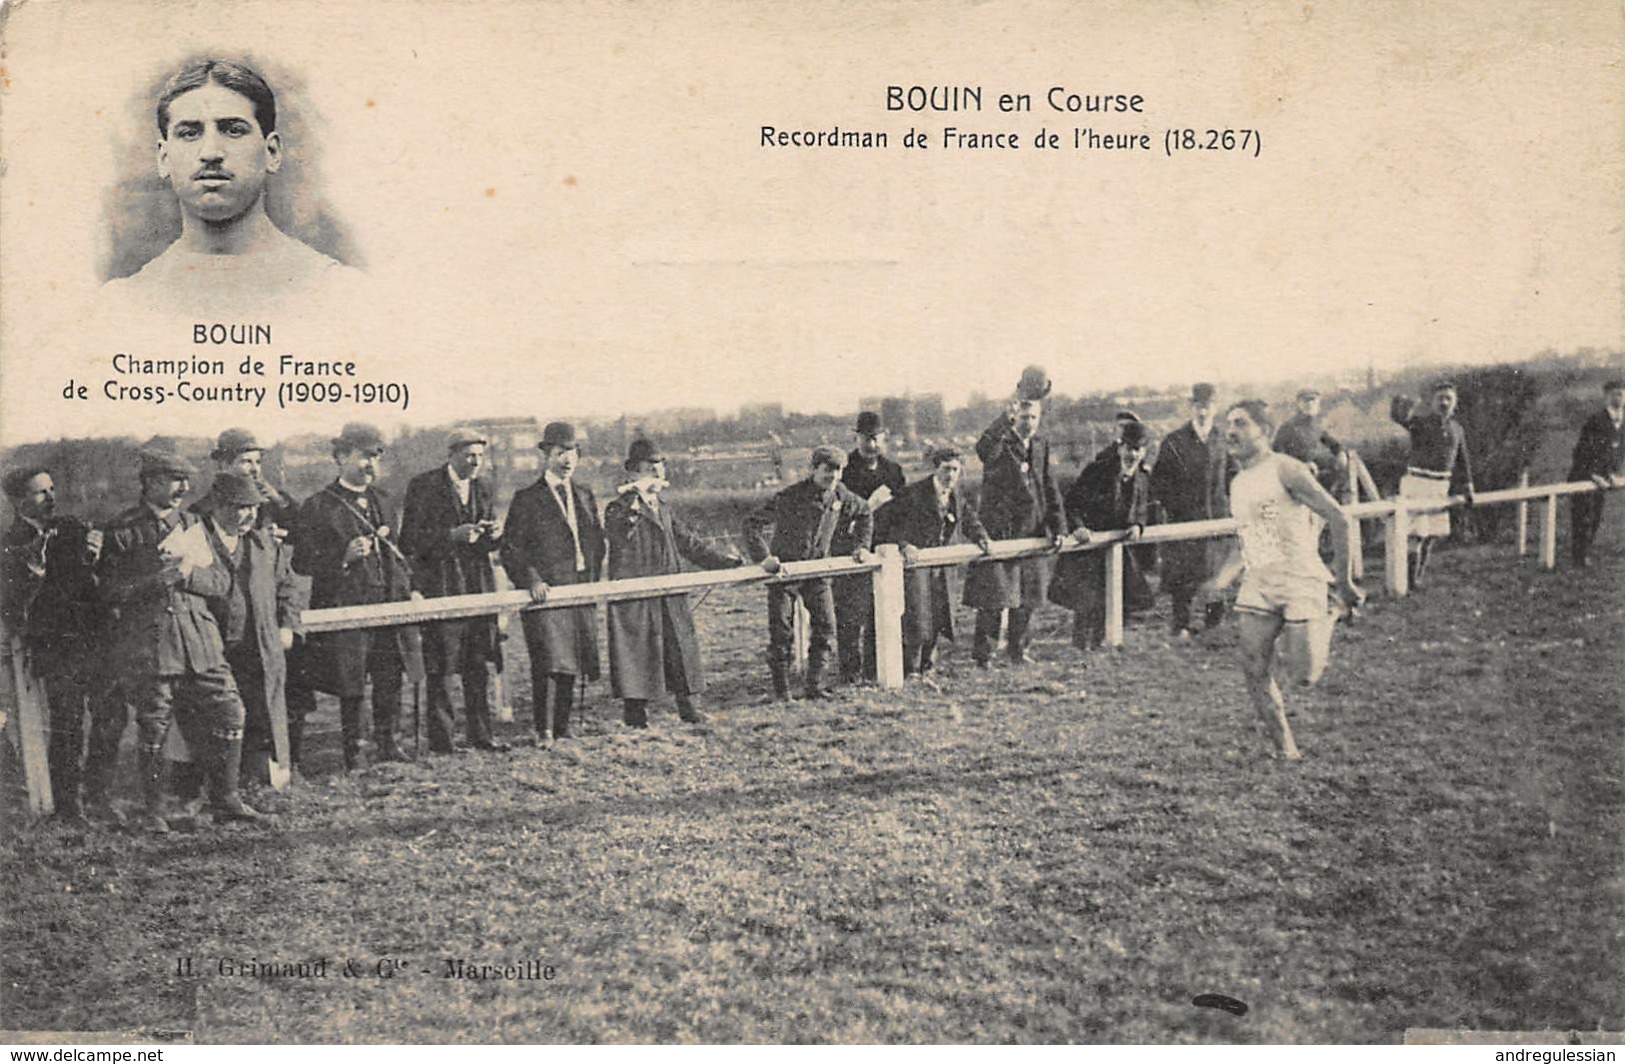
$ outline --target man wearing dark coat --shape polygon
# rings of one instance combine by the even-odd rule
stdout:
[[[314,609],[404,601],[417,598],[409,563],[398,546],[388,496],[375,486],[385,445],[381,433],[371,425],[350,422],[332,444],[339,477],[304,502],[294,532],[293,568],[311,579],[310,606]],[[371,694],[373,745],[381,761],[406,761],[411,757],[396,741],[404,673],[414,684],[423,678],[420,632],[416,625],[342,630],[309,636],[301,658],[307,686],[339,696],[346,769],[364,768],[369,748],[361,707],[369,675],[372,680]]]
[[[1459,470],[1468,504],[1472,505],[1475,489],[1465,430],[1454,415],[1459,401],[1454,381],[1438,381],[1431,390],[1431,410],[1424,411],[1410,396],[1394,396],[1390,405],[1390,419],[1405,428],[1411,440],[1406,474],[1400,479],[1399,494],[1402,498],[1425,500],[1447,498]],[[1408,537],[1416,543],[1408,559],[1410,588],[1420,591],[1437,540],[1451,535],[1451,514],[1446,508],[1410,513]]]
[[[884,537],[900,546],[905,561],[914,562],[919,550],[965,542],[975,543],[986,553],[991,543],[974,507],[963,496],[959,488],[965,457],[956,447],[940,447],[930,453],[934,473],[904,488],[888,506]],[[954,640],[953,610],[956,598],[957,566],[906,569],[904,583],[903,647],[905,676],[920,676],[932,669],[935,646],[940,636]]]
[[[623,700],[626,726],[646,729],[648,703],[670,691],[675,697],[681,721],[699,724],[706,719],[693,701],[705,688],[703,666],[687,593],[677,593],[666,597],[613,602],[608,607],[608,653],[612,693]],[[612,580],[680,574],[683,559],[708,570],[745,565],[743,558],[715,550],[677,517],[660,497],[667,483],[664,460],[652,441],[642,438],[632,440],[625,466],[630,478],[606,506],[604,521],[608,552],[608,578]]]
[[[1037,434],[1049,382],[1039,379],[1035,388],[1026,383],[1008,412],[997,418],[980,437],[975,447],[984,469],[978,513],[989,536],[995,540],[1036,537],[1047,538],[1059,547],[1067,528],[1048,441]],[[1044,602],[1054,559],[1039,557],[973,563],[965,582],[964,603],[978,610],[972,656],[978,666],[986,669],[997,645],[1006,609],[1008,613],[1007,653],[1013,664],[1026,662],[1031,613]]]
[[[544,602],[549,588],[598,581],[605,556],[605,540],[592,490],[572,480],[580,457],[580,442],[574,427],[565,421],[546,424],[539,447],[544,453],[545,467],[542,479],[516,493],[508,515],[501,560],[515,587],[529,590],[535,603]],[[600,676],[596,604],[560,609],[532,609],[520,614],[530,659],[533,721],[540,742],[568,738],[576,677],[595,680]]]
[[[1583,423],[1573,454],[1568,479],[1572,481],[1590,479],[1600,488],[1625,487],[1625,381],[1615,379],[1604,385],[1605,405]],[[1571,555],[1575,566],[1583,568],[1589,566],[1589,553],[1601,524],[1607,500],[1605,492],[1594,492],[1571,496]]]
[[[261,815],[241,801],[238,791],[245,711],[209,601],[229,591],[230,576],[214,562],[198,517],[180,508],[194,470],[174,454],[148,450],[141,454],[141,502],[117,516],[107,529],[97,580],[102,599],[113,612],[113,666],[137,707],[146,829],[159,834],[170,830],[163,816],[163,749],[173,716],[177,717],[191,748],[201,756],[212,784],[216,819],[257,820]]]
[[[876,656],[872,581],[867,573],[838,578],[834,582],[837,646],[843,683],[876,678]],[[882,508],[904,488],[906,478],[901,466],[885,455],[886,432],[877,413],[865,411],[858,415],[855,432],[859,446],[848,454],[841,483],[867,503],[879,526]],[[849,517],[838,526],[831,548],[831,555],[849,554],[857,546],[853,533],[857,522]]]
[[[1118,446],[1086,466],[1063,497],[1068,520],[1075,530],[1074,536],[1090,532],[1143,528],[1149,519],[1151,495],[1150,477],[1144,465],[1149,434],[1141,422],[1125,423]],[[1100,647],[1104,643],[1106,614],[1104,550],[1066,553],[1059,559],[1049,593],[1051,601],[1074,612],[1073,646],[1086,650]],[[1124,601],[1147,598],[1150,591],[1130,549],[1124,549]]]
[[[409,484],[402,513],[401,547],[411,563],[415,585],[426,598],[489,593],[496,591],[492,555],[501,543],[489,481],[479,475],[486,462],[487,439],[472,429],[456,429],[448,439],[448,463],[414,477]],[[494,739],[490,717],[488,664],[497,658],[498,637],[495,616],[430,623],[423,632],[429,710],[428,727],[430,751],[443,754],[455,753],[450,676],[454,670],[460,675],[466,719],[466,738],[469,748],[491,752],[507,751],[508,745]]]
[[[1346,453],[1340,442],[1319,423],[1321,396],[1316,389],[1302,389],[1296,395],[1297,413],[1283,422],[1277,430],[1273,442],[1273,451],[1291,456],[1309,465],[1318,482],[1329,491],[1334,493],[1347,467]]]
[[[245,707],[245,728],[240,770],[244,778],[270,783],[269,760],[289,765],[285,696],[286,656],[299,629],[304,596],[291,568],[291,553],[270,531],[259,524],[259,508],[266,498],[253,478],[237,473],[218,473],[207,495],[193,507],[201,512],[217,566],[227,574],[229,585],[225,594],[212,597],[209,604],[219,626],[225,653]]]
[[[835,529],[845,521],[854,522],[852,558],[865,560],[873,537],[873,517],[864,501],[839,483],[847,456],[838,448],[826,445],[813,450],[809,477],[777,493],[763,508],[748,515],[744,524],[744,538],[752,559],[770,573],[778,572],[781,562],[829,558]],[[823,699],[822,674],[830,654],[835,620],[830,579],[826,578],[768,585],[769,661],[774,698],[782,702],[789,699],[789,675],[793,652],[794,609],[797,598],[807,607],[810,623],[805,698]],[[770,543],[765,532],[770,526],[773,530]]]
[[[95,567],[103,545],[103,534],[82,521],[56,512],[55,487],[49,471],[37,465],[7,471],[3,488],[16,517],[3,536],[3,573],[0,577],[0,611],[7,636],[17,640],[33,674],[43,680],[50,718],[47,758],[56,817],[77,822],[85,818],[80,790],[86,713],[100,714],[116,707],[104,705],[108,682],[101,653],[99,615],[96,604]],[[110,766],[85,780],[92,805],[100,811],[107,809],[105,788],[112,771]],[[119,725],[126,720],[119,706]]]
[[[1190,401],[1191,420],[1163,438],[1151,476],[1152,493],[1168,522],[1177,523],[1222,519],[1229,515],[1227,485],[1234,468],[1215,420],[1215,388],[1209,383],[1194,384]],[[1172,598],[1172,631],[1177,637],[1188,638],[1192,632],[1191,606],[1199,587],[1209,578],[1228,550],[1228,540],[1211,538],[1162,544],[1162,586]],[[1223,620],[1225,605],[1221,600],[1206,603],[1206,628],[1212,628]]]

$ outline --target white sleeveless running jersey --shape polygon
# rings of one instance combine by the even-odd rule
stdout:
[[[1232,514],[1238,523],[1242,557],[1248,574],[1320,580],[1329,583],[1334,579],[1319,556],[1318,544],[1320,525],[1313,511],[1292,497],[1282,482],[1283,463],[1298,463],[1289,456],[1272,452],[1258,463],[1239,472],[1232,482],[1230,493]]]

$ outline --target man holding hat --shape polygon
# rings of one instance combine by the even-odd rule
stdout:
[[[889,506],[885,537],[899,545],[906,561],[914,560],[919,549],[945,546],[960,542],[974,542],[986,553],[991,543],[974,507],[965,499],[959,488],[965,457],[956,447],[946,446],[933,449],[929,456],[934,472],[903,489]],[[954,638],[953,612],[958,574],[957,565],[905,570],[903,636],[905,675],[922,675],[931,669],[938,637]]]
[[[851,557],[864,561],[873,537],[873,517],[865,501],[840,483],[847,456],[839,448],[822,444],[812,452],[809,477],[777,493],[763,508],[748,515],[744,524],[744,538],[751,558],[771,574],[779,571],[781,562],[829,558],[836,528],[847,522],[853,522]],[[830,579],[826,578],[775,584],[768,585],[769,663],[775,699],[782,701],[789,699],[789,675],[793,652],[794,606],[798,598],[805,605],[811,621],[804,697],[812,700],[825,697],[821,677],[830,653],[835,619]],[[765,531],[772,527],[771,543]]]
[[[1393,396],[1390,407],[1391,419],[1405,428],[1411,439],[1407,470],[1400,483],[1399,494],[1403,499],[1447,499],[1455,473],[1460,470],[1468,505],[1472,505],[1475,490],[1464,428],[1454,417],[1458,402],[1456,383],[1447,380],[1436,383],[1431,391],[1431,410],[1420,411],[1420,404],[1408,396]],[[1451,516],[1448,508],[1409,513],[1409,535],[1416,545],[1408,560],[1410,588],[1419,591],[1437,539],[1450,536]]]
[[[692,701],[705,687],[702,661],[687,594],[680,593],[664,597],[610,603],[608,610],[608,652],[612,693],[623,700],[626,726],[646,729],[648,701],[673,692],[681,721],[701,724],[705,718]],[[652,440],[633,439],[624,465],[629,477],[606,507],[604,521],[608,550],[608,576],[610,580],[680,574],[683,559],[708,570],[745,565],[744,558],[715,550],[673,513],[661,496],[667,484],[664,460]]]
[[[213,562],[198,517],[181,509],[194,471],[189,463],[171,452],[147,449],[140,454],[141,501],[115,518],[106,531],[99,573],[100,595],[115,612],[113,627],[115,667],[136,708],[140,742],[140,770],[146,809],[144,827],[159,834],[170,830],[163,816],[163,748],[173,717],[177,716],[192,748],[200,753],[215,784],[215,814],[222,819],[259,819],[259,814],[242,802],[235,789],[237,773],[226,766],[240,756],[245,711],[209,601],[230,592],[230,576]]]
[[[1236,467],[1226,450],[1224,440],[1216,423],[1215,386],[1206,382],[1194,384],[1190,400],[1191,420],[1163,438],[1151,476],[1152,492],[1170,523],[1205,521],[1229,516],[1227,484]],[[1210,538],[1165,543],[1162,547],[1162,586],[1172,598],[1172,631],[1177,638],[1189,638],[1193,632],[1191,610],[1198,589],[1209,577],[1228,550],[1226,541]],[[1222,621],[1225,609],[1223,600],[1206,603],[1206,628],[1212,628]]]
[[[410,564],[397,544],[388,498],[376,485],[386,444],[379,430],[366,423],[349,423],[333,441],[332,452],[338,471],[337,479],[305,501],[297,521],[293,568],[311,579],[311,607],[316,609],[417,599]],[[420,632],[416,626],[350,629],[309,636],[301,660],[309,686],[339,697],[346,769],[364,768],[368,748],[361,708],[370,675],[373,740],[378,758],[387,761],[411,760],[396,740],[404,673],[414,684],[423,678]]]
[[[544,474],[535,484],[517,491],[510,507],[501,560],[515,587],[529,589],[534,602],[542,603],[551,587],[598,581],[605,554],[604,535],[593,491],[572,479],[580,459],[580,441],[573,425],[565,422],[547,423],[538,446],[544,453]],[[526,610],[521,616],[531,667],[533,720],[540,742],[568,738],[577,676],[596,681],[600,674],[596,604],[568,608]]]
[[[1321,407],[1321,395],[1316,389],[1302,389],[1296,395],[1297,413],[1283,422],[1276,432],[1272,450],[1291,456],[1309,465],[1318,482],[1329,491],[1335,491],[1342,473],[1347,467],[1347,457],[1341,443],[1318,423]]]
[[[426,598],[490,593],[496,590],[492,556],[502,542],[494,511],[493,491],[481,473],[486,463],[487,438],[473,429],[458,428],[447,437],[448,463],[415,476],[409,484],[402,513],[401,546],[411,563],[416,585]],[[460,675],[465,710],[467,744],[474,749],[499,753],[509,747],[493,738],[488,695],[488,663],[496,658],[498,642],[495,616],[431,623],[424,632],[424,659],[428,682],[430,750],[437,753],[455,753],[450,675],[454,669]]]
[[[304,596],[291,568],[291,554],[259,520],[260,507],[266,503],[262,488],[248,475],[226,472],[216,476],[208,494],[192,507],[203,515],[204,527],[218,567],[227,574],[229,585],[225,594],[211,598],[210,605],[219,626],[226,657],[245,707],[245,731],[236,742],[239,758],[228,757],[226,769],[239,762],[242,778],[270,783],[269,760],[290,764],[285,698],[286,654],[299,628]],[[235,790],[235,781],[227,779],[226,790]]]
[[[278,538],[283,538],[296,517],[298,506],[291,496],[269,484],[264,475],[263,462],[265,448],[258,441],[254,433],[243,428],[230,428],[220,434],[211,456],[215,464],[216,473],[232,473],[245,476],[252,480],[264,497],[264,502],[258,507],[260,526],[271,529]]]
[[[981,435],[975,449],[983,465],[982,492],[978,512],[990,539],[1042,537],[1059,547],[1068,528],[1054,474],[1050,443],[1038,434],[1045,400],[1052,386],[1041,367],[1031,366],[1024,371],[1011,405]],[[1053,562],[1048,556],[974,563],[965,581],[964,604],[978,609],[972,655],[978,667],[988,667],[1008,611],[1007,654],[1013,663],[1026,663],[1031,612],[1044,602]]]
[[[1150,433],[1138,420],[1121,424],[1121,438],[1116,447],[1087,465],[1065,494],[1064,503],[1069,523],[1079,532],[1142,529],[1149,519],[1151,495],[1150,477],[1145,465]],[[1098,648],[1104,643],[1106,614],[1104,550],[1067,553],[1057,563],[1055,578],[1049,589],[1049,600],[1074,612],[1073,644],[1081,650]],[[1124,550],[1124,599],[1143,601],[1150,596],[1132,549]]]
[[[867,574],[842,577],[834,581],[838,654],[843,682],[852,683],[877,677],[872,582]],[[901,466],[885,455],[887,437],[878,414],[866,410],[858,415],[855,431],[858,446],[848,454],[841,482],[847,489],[865,501],[878,522],[880,510],[902,491],[907,480]],[[838,525],[831,547],[831,555],[849,554],[857,545],[854,533],[857,521],[850,516]]]

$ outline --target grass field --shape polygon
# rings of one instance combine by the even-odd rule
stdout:
[[[281,800],[279,828],[211,828],[163,839],[79,833],[9,817],[4,840],[3,1025],[16,1030],[192,1029],[200,1041],[1394,1041],[1409,1027],[1625,1029],[1625,710],[1621,700],[1625,522],[1615,500],[1596,569],[1543,574],[1499,545],[1444,552],[1431,588],[1404,603],[1380,599],[1340,636],[1332,669],[1293,721],[1306,761],[1275,762],[1251,726],[1229,626],[1186,645],[1169,642],[1158,618],[1130,628],[1126,651],[1081,658],[1066,643],[1065,613],[1043,612],[1034,666],[973,671],[963,644],[945,653],[939,689],[855,690],[825,704],[764,705],[760,591],[716,592],[697,609],[714,679],[708,729],[680,726],[666,705],[647,734],[623,732],[604,688],[594,689],[581,737],[559,747],[338,774],[335,722],[324,712],[309,782]],[[554,968],[551,981],[443,979],[449,958],[500,964],[535,958]],[[266,979],[220,974],[219,962],[329,960],[326,978]],[[1244,1016],[1192,1005],[1210,991],[1245,1001]],[[520,687],[525,662],[513,640],[507,674]]]

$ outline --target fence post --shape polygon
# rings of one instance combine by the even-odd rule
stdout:
[[[1554,493],[1547,496],[1543,517],[1542,533],[1541,564],[1543,569],[1550,571],[1556,568],[1557,517],[1558,505],[1558,495]]]
[[[1528,546],[1529,501],[1525,499],[1517,504],[1517,553],[1521,558],[1527,554]],[[1519,489],[1528,489],[1530,482],[1529,472],[1526,468],[1521,473],[1519,480]]]
[[[1106,589],[1105,641],[1109,647],[1122,647],[1124,640],[1124,581],[1125,549],[1123,541],[1115,541],[1108,546],[1105,571]]]
[[[1389,594],[1395,597],[1405,597],[1408,593],[1409,529],[1409,514],[1403,496],[1393,499],[1394,511],[1385,518],[1386,533],[1385,542],[1385,567],[1386,587]]]
[[[881,565],[872,574],[877,681],[882,689],[898,689],[904,685],[903,623],[905,592],[905,567],[900,548],[894,544],[882,544],[876,549]]]
[[[1347,548],[1350,560],[1352,578],[1358,580],[1364,577],[1363,554],[1363,528],[1359,518],[1352,518],[1348,520]],[[1359,486],[1358,471],[1361,467],[1358,452],[1350,448],[1346,453],[1347,462],[1345,492],[1345,504],[1356,504],[1359,500]]]
[[[24,778],[29,808],[36,815],[43,816],[53,812],[54,806],[46,748],[45,723],[48,711],[43,685],[28,666],[21,641],[10,636],[4,649],[4,693],[10,696],[12,719],[8,726],[14,725],[17,729]]]
[[[799,596],[794,599],[793,652],[793,670],[798,675],[805,675],[807,663],[809,642],[809,621],[804,603]]]

